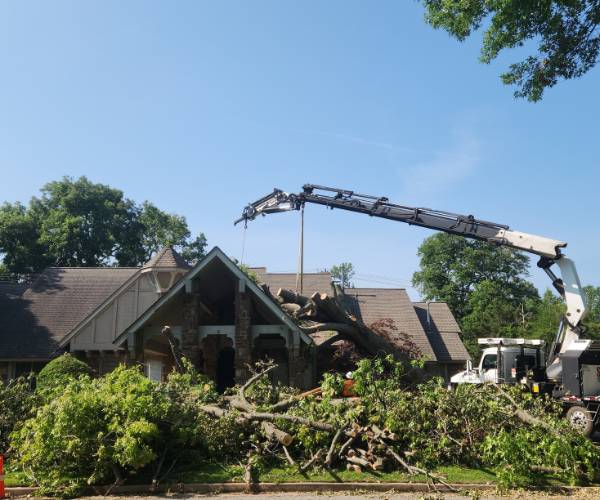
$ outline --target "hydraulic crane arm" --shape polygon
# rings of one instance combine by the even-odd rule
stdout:
[[[538,264],[550,277],[555,288],[565,301],[567,308],[565,319],[557,335],[548,372],[550,378],[560,378],[560,366],[552,369],[552,365],[559,365],[557,354],[564,352],[573,341],[579,338],[581,321],[586,313],[585,299],[574,262],[561,253],[561,249],[567,246],[566,242],[549,238],[512,230],[506,225],[477,219],[471,215],[463,215],[426,208],[417,208],[390,203],[388,198],[361,194],[351,191],[310,184],[305,184],[301,193],[295,194],[276,189],[270,194],[245,207],[241,216],[235,223],[251,221],[258,216],[300,209],[307,203],[311,203],[365,214],[371,216],[389,219],[470,238],[510,247],[540,256]],[[560,278],[555,275],[551,268],[555,263],[560,270]]]
[[[531,252],[550,259],[556,259],[561,255],[560,249],[566,246],[565,242],[510,230],[508,226],[476,219],[472,215],[468,216],[424,208],[416,208],[394,204],[384,197],[376,197],[343,190],[308,184],[303,187],[303,192],[299,194],[291,194],[275,189],[272,193],[245,207],[242,217],[234,223],[253,219],[258,215],[299,209],[304,203],[311,203],[362,213],[367,215],[399,221],[428,228],[508,246]]]

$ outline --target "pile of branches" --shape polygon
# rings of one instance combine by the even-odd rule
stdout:
[[[320,389],[289,396],[266,406],[251,402],[247,395],[257,383],[271,384],[267,375],[278,366],[269,362],[260,363],[261,368],[234,394],[224,397],[221,405],[201,405],[201,411],[218,418],[234,418],[237,425],[259,428],[264,440],[252,442],[245,468],[245,478],[250,490],[254,481],[253,467],[257,456],[273,455],[281,451],[288,463],[302,473],[320,467],[331,469],[338,468],[344,464],[348,470],[359,472],[364,470],[381,471],[385,468],[403,469],[411,475],[424,474],[431,488],[436,489],[440,484],[448,488],[452,488],[443,478],[425,469],[410,463],[410,451],[400,454],[394,450],[393,446],[398,440],[398,436],[387,429],[381,429],[375,425],[361,426],[354,422],[340,428],[329,422],[308,418],[291,413],[290,409],[305,399],[321,395]],[[296,437],[288,431],[286,424],[294,424],[308,427],[314,431],[328,434],[332,437],[328,447],[320,449],[308,459],[302,463],[293,458],[289,449]],[[333,404],[352,404],[358,401],[344,400],[333,400]]]

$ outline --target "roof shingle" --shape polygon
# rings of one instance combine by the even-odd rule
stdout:
[[[425,332],[426,333],[439,361],[465,361],[471,359],[460,337],[461,330],[447,304],[443,302],[429,302],[429,316],[428,313],[428,305],[424,302],[415,302],[413,305]]]
[[[14,294],[14,286],[0,285],[0,358],[36,358],[45,359],[51,356],[56,350],[60,341],[76,326],[98,307],[132,276],[139,271],[139,268],[106,267],[102,268],[48,268],[32,283],[19,293]]]
[[[401,333],[408,335],[424,356],[431,360],[436,360],[436,357],[408,295],[405,289],[375,288],[349,288],[345,290],[345,295],[350,299],[348,303],[349,307],[367,326],[384,319],[391,319],[397,331],[389,331],[390,339],[401,346],[403,341]]]

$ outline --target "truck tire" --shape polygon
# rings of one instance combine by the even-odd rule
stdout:
[[[590,436],[594,429],[592,416],[588,410],[584,406],[574,405],[569,408],[567,412],[566,417],[570,425],[581,432],[586,436]]]

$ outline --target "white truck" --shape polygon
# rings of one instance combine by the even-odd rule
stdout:
[[[451,379],[452,385],[467,383],[472,384],[495,383],[524,383],[532,376],[536,378],[543,378],[543,372],[546,368],[544,348],[545,341],[536,339],[510,338],[478,338],[478,344],[483,347],[478,366],[473,368],[471,362],[467,362],[467,369],[454,375]]]

